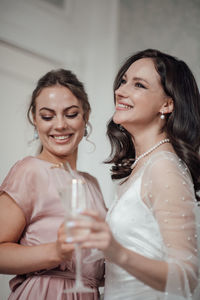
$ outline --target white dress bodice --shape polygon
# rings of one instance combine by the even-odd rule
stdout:
[[[105,289],[104,300],[119,300],[123,299],[130,300],[173,300],[200,299],[190,296],[187,275],[196,273],[197,257],[196,235],[195,226],[197,225],[194,212],[196,206],[192,182],[190,176],[187,172],[187,168],[175,154],[165,152],[153,156],[142,168],[121,185],[119,183],[116,198],[109,209],[106,220],[116,240],[127,249],[132,250],[148,258],[167,262],[169,272],[165,291],[161,292],[152,288],[136,278],[120,267],[110,261],[106,261]],[[190,257],[190,261],[192,265],[191,270],[187,271],[188,264],[186,256]],[[189,222],[187,234],[184,232],[187,219]],[[183,283],[178,279],[183,277],[186,279]],[[181,265],[182,271],[178,268],[177,265]],[[141,190],[147,190],[142,194]],[[188,213],[188,219],[184,218]],[[176,235],[173,234],[176,229]]]
[[[165,249],[160,232],[159,227],[151,211],[141,199],[140,193],[141,187],[142,171],[139,176],[136,178],[125,184],[129,186],[126,192],[121,197],[116,199],[109,211],[107,217],[107,221],[116,240],[125,247],[152,259],[162,260],[165,255]],[[159,297],[160,293],[147,286],[124,270],[111,262],[107,261],[106,264],[106,277],[105,294],[104,299],[107,300],[124,299],[128,300],[157,299],[163,299]],[[156,291],[157,296],[154,295]]]

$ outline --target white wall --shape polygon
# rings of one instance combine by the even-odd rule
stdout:
[[[112,96],[112,83],[117,68],[126,57],[136,51],[151,47],[165,51],[184,59],[192,69],[200,83],[200,24],[199,20],[200,6],[200,0],[65,0],[65,7],[60,9],[48,4],[46,0],[0,0],[0,39],[4,42],[0,42],[0,88],[1,92],[0,105],[1,150],[0,169],[0,183],[14,162],[30,152],[27,143],[32,137],[32,129],[25,120],[25,112],[28,99],[37,79],[51,68],[62,66],[73,70],[85,84],[88,92],[92,108],[91,121],[93,128],[91,139],[96,145],[96,152],[88,153],[91,149],[90,144],[83,142],[79,154],[79,164],[80,168],[88,171],[98,178],[102,187],[107,205],[109,205],[113,192],[112,186],[108,172],[108,167],[101,163],[109,153],[109,147],[105,135],[106,128],[105,124],[112,114],[113,109]],[[7,277],[1,275],[0,280],[0,300],[5,300],[8,293]]]
[[[103,165],[102,161],[108,156],[110,150],[105,136],[106,122],[112,114],[113,105],[112,98],[112,83],[115,71],[115,56],[117,40],[117,15],[118,0],[65,0],[65,6],[61,8],[48,4],[46,0],[0,0],[0,88],[1,92],[0,105],[1,119],[0,117],[1,139],[0,178],[1,182],[14,162],[26,155],[32,154],[37,147],[28,147],[28,141],[32,140],[33,130],[26,120],[26,111],[32,91],[38,78],[51,69],[61,67],[72,69],[85,84],[91,104],[92,109],[91,120],[93,132],[90,138],[96,145],[96,150],[90,154],[91,147],[89,143],[83,142],[80,149],[78,166],[83,170],[87,170],[99,179],[107,205],[112,197],[113,191],[108,171],[108,167]],[[8,282],[8,277],[0,274],[0,299],[6,299],[9,293]]]
[[[200,0],[153,0],[119,0],[119,7],[120,12],[119,17],[119,40],[118,55],[120,64],[127,57],[136,51],[143,50],[147,48],[154,48],[159,49],[184,60],[193,71],[199,84],[200,84],[200,24],[199,20],[200,12]]]
[[[85,84],[90,100],[92,108],[91,121],[93,128],[91,139],[96,145],[96,149],[95,153],[90,154],[80,152],[79,167],[86,169],[99,178],[102,183],[105,187],[103,188],[106,200],[110,198],[110,191],[109,176],[104,166],[100,165],[110,152],[105,137],[105,123],[112,113],[113,106],[112,99],[112,83],[115,70],[115,56],[117,32],[117,1],[113,0],[109,1],[87,0],[66,0],[66,8],[60,10],[48,5],[46,1],[38,0],[33,1],[29,0],[0,0],[0,37],[3,41],[2,48],[7,46],[9,53],[13,52],[10,57],[4,53],[2,61],[2,76],[13,76],[14,73],[16,78],[23,86],[27,72],[27,78],[31,77],[29,90],[23,96],[17,93],[15,99],[11,99],[14,107],[17,101],[16,98],[20,97],[22,103],[27,104],[29,96],[37,79],[47,71],[53,67],[58,67],[62,66],[66,68],[72,69]],[[9,145],[16,144],[16,152],[20,144],[21,139],[18,135],[20,131],[24,131],[24,122],[21,115],[21,121],[13,119],[7,122],[9,133],[12,137],[7,148],[6,140],[4,138],[1,142],[4,146],[4,150],[2,153],[2,160],[5,168],[1,169],[1,182],[13,162],[14,159],[21,158],[21,154],[15,155]],[[18,59],[13,56],[16,51],[18,56],[21,50],[25,57],[29,57],[24,70],[24,79],[19,73],[21,72]],[[6,109],[9,100],[1,96],[1,106]],[[14,122],[23,129],[12,135]],[[46,66],[42,69],[39,67],[40,63]],[[4,122],[1,118],[0,124],[2,127]],[[12,65],[9,64],[10,59],[13,59]],[[83,162],[82,155],[87,158]],[[32,57],[32,65],[30,62],[30,57]],[[22,148],[25,150],[25,143]],[[6,86],[2,84],[6,90]],[[87,145],[84,149],[88,149]]]

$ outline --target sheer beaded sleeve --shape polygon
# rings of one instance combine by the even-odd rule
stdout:
[[[199,244],[198,240],[199,216],[199,209],[195,198],[192,180],[189,172],[186,166],[175,154],[166,152],[161,152],[152,157],[151,161],[146,167],[143,175],[142,186],[142,197],[147,206],[151,209],[154,216],[159,226],[165,250],[165,260],[168,264],[168,273],[165,292],[165,300],[200,299],[199,264]]]

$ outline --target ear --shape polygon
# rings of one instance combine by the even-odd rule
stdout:
[[[172,112],[174,108],[174,103],[172,98],[166,98],[166,101],[164,103],[161,107],[161,108],[159,112],[162,113],[167,114]]]
[[[34,114],[32,112],[32,120],[35,127],[36,125],[36,119]]]
[[[89,112],[85,115],[85,119],[84,117],[85,120],[86,125],[88,122],[90,113]]]

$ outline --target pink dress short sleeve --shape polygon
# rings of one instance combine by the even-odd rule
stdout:
[[[27,157],[18,162],[13,166],[0,187],[0,193],[6,193],[17,203],[24,213],[26,220],[26,227],[18,243],[27,246],[37,245],[56,241],[58,228],[64,220],[64,214],[62,205],[56,189],[54,178],[51,171],[52,164],[34,157]],[[12,291],[9,300],[22,300],[26,299],[33,300],[37,299],[44,300],[59,300],[63,299],[70,300],[76,299],[89,300],[97,300],[99,296],[98,287],[104,276],[104,261],[100,260],[91,264],[83,264],[83,277],[85,284],[93,288],[95,293],[81,295],[63,294],[62,291],[73,286],[75,277],[75,261],[74,258],[70,261],[64,262],[52,270],[40,270],[32,274],[17,275],[10,282],[10,286]],[[88,174],[79,172],[78,175],[84,178],[87,187],[86,191],[88,199],[93,203],[93,207],[105,218],[106,211],[101,191],[95,178]],[[83,255],[87,255],[87,251]]]

